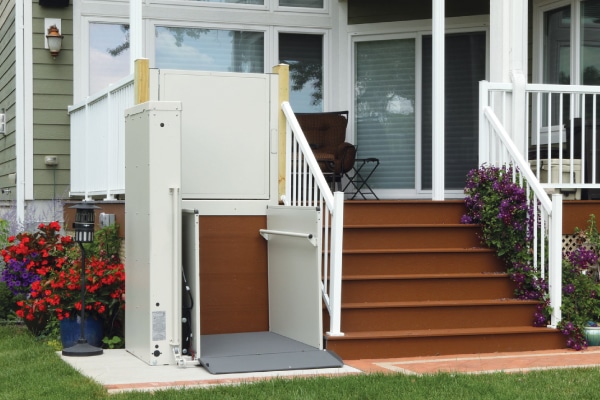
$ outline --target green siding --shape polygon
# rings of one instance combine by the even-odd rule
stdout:
[[[6,135],[0,135],[0,187],[15,187],[8,179],[8,174],[14,173],[16,169],[15,150],[15,126],[16,74],[16,54],[15,50],[16,46],[15,31],[15,6],[14,1],[2,1],[0,4],[0,109],[4,109],[6,116]],[[2,196],[2,201],[9,198],[6,196]]]
[[[73,36],[72,5],[67,8],[42,8],[34,0],[32,28],[33,58],[33,168],[34,197],[37,201],[68,197],[70,178],[69,174],[70,164],[70,138],[69,117],[66,109],[73,103]],[[60,54],[53,60],[48,50],[44,48],[46,31],[44,25],[44,18],[61,18],[61,34],[65,36]],[[58,155],[59,163],[57,167],[47,167],[44,162],[45,155]]]

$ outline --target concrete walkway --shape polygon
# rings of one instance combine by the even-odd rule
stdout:
[[[303,370],[217,375],[212,375],[194,362],[183,367],[171,366],[150,366],[124,350],[105,350],[103,355],[88,357],[67,357],[61,356],[63,360],[85,375],[104,385],[110,393],[133,390],[157,390],[176,387],[206,387],[225,384],[236,384],[277,377],[318,376],[334,376],[375,372],[412,374],[417,375],[441,372],[462,373],[523,372],[535,370],[584,367],[600,367],[600,347],[592,347],[584,351],[561,350],[509,353],[502,353],[392,359],[364,360],[345,360],[346,365],[341,368],[314,370]]]

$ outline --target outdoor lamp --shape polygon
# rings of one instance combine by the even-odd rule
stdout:
[[[53,25],[48,28],[48,34],[46,35],[48,47],[51,54],[54,59],[60,53],[61,49],[62,41],[64,36],[60,34],[58,27],[55,25]]]
[[[75,236],[74,240],[79,244],[81,251],[81,297],[80,336],[76,344],[62,351],[62,355],[67,356],[91,356],[103,354],[103,349],[90,345],[85,338],[85,295],[86,291],[85,284],[85,252],[83,244],[93,242],[94,234],[95,209],[100,209],[96,205],[83,202],[69,208],[76,208],[75,222],[72,224],[75,231]]]

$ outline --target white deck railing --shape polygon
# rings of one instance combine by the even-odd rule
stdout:
[[[133,105],[134,99],[134,87],[133,76],[129,76],[103,90],[68,108],[71,124],[71,188],[70,195],[82,196],[87,200],[94,196],[102,197],[106,200],[114,200],[116,195],[125,193],[125,163],[124,154],[125,124],[124,111]]]
[[[330,316],[329,335],[342,335],[341,328],[341,294],[342,272],[343,216],[344,196],[343,192],[332,192],[319,166],[291,107],[288,102],[283,102],[282,107],[287,122],[286,127],[286,187],[283,201],[285,206],[307,206],[319,208],[323,225],[323,233],[321,246],[323,250],[322,267],[322,295]]]
[[[523,84],[514,91],[512,84],[501,84],[484,82],[489,92],[488,98],[493,109],[503,124],[511,119],[519,121],[524,125],[516,128],[526,133],[523,138],[524,158],[529,161],[533,171],[538,178],[543,188],[550,192],[561,192],[569,199],[579,199],[585,189],[589,197],[596,193],[589,190],[600,189],[600,140],[597,136],[600,132],[599,114],[600,110],[600,86],[541,84]],[[510,101],[514,105],[510,110],[506,106]],[[517,118],[516,113],[522,114],[525,118]]]

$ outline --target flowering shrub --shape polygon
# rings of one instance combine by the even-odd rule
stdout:
[[[588,346],[583,332],[585,326],[597,324],[600,320],[600,280],[598,276],[598,262],[600,246],[600,242],[594,215],[591,214],[586,231],[576,228],[577,246],[573,251],[566,252],[563,257],[563,281],[562,320],[559,324],[559,328],[567,337],[567,347],[579,350]]]
[[[481,225],[482,235],[481,239],[484,244],[496,250],[498,254],[506,263],[509,276],[518,285],[514,295],[520,299],[543,300],[547,288],[547,283],[535,274],[532,267],[533,256],[530,250],[533,238],[534,221],[533,216],[533,206],[524,189],[516,183],[520,180],[519,172],[510,167],[501,168],[490,166],[483,166],[468,173],[465,189],[465,203],[467,211],[460,222]],[[534,316],[534,325],[539,326],[546,325],[548,313],[546,305],[542,304]]]
[[[47,225],[41,224],[35,234],[23,233],[9,239],[9,244],[2,252],[6,266],[1,278],[9,283],[12,291],[27,295],[17,302],[17,316],[26,320],[34,320],[42,313],[53,312],[59,320],[74,317],[84,308],[88,315],[104,317],[111,320],[123,307],[124,284],[125,280],[124,267],[117,255],[101,251],[91,251],[94,255],[86,260],[85,268],[85,305],[81,301],[81,249],[75,246],[70,236],[59,235],[60,226],[56,221]]]
[[[5,265],[0,278],[4,282],[14,295],[18,295],[30,297],[33,287],[38,287],[40,280],[56,269],[60,269],[67,250],[73,243],[69,236],[63,236],[59,234],[60,226],[56,221],[47,225],[40,224],[37,231],[33,233],[24,232],[8,238],[8,244],[1,252]],[[47,307],[45,303],[34,304],[24,309],[26,299],[18,302],[19,309],[16,314],[23,319],[33,320],[38,313],[46,313]],[[38,295],[43,298],[44,293]]]

